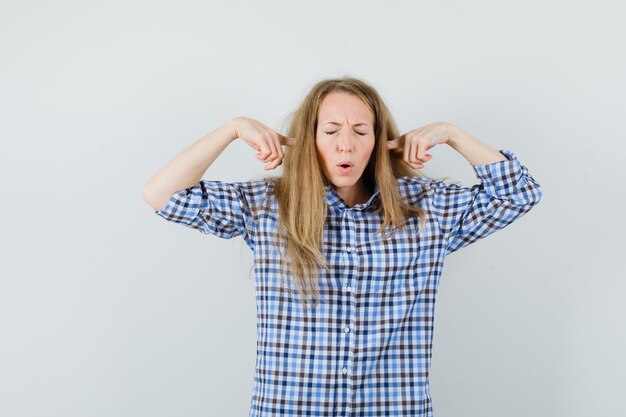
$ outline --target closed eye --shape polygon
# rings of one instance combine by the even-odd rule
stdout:
[[[335,133],[338,131],[334,131],[330,132],[324,132],[328,135],[330,135]],[[366,135],[366,133],[356,132],[358,134],[362,136]]]

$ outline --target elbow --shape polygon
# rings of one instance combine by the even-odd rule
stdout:
[[[145,186],[141,188],[140,193],[141,196],[146,203],[156,211],[160,211],[164,206],[165,205],[161,204],[161,200],[154,195],[154,193],[151,193],[149,189],[148,190]]]
[[[542,189],[538,185],[537,187],[533,187],[528,190],[526,194],[524,202],[522,208],[524,212],[529,211],[537,205],[540,201],[542,197],[543,193]]]
[[[510,205],[516,207],[525,211],[529,210],[533,207],[538,204],[541,199],[543,194],[543,190],[538,184],[534,183],[528,183],[506,199]]]
[[[532,205],[536,205],[541,199],[543,195],[543,190],[541,186],[538,182],[531,178],[530,180],[530,184],[533,184],[532,185],[529,190]]]
[[[527,205],[531,207],[539,203],[541,199],[543,194],[543,190],[540,184],[531,176],[527,175],[525,184],[520,188],[520,192],[516,194],[518,194],[519,198],[519,202],[523,205]]]
[[[539,187],[537,187],[536,192],[536,197],[535,204],[537,204],[541,199],[543,194],[543,190]]]
[[[149,191],[145,185],[140,189],[140,194],[143,199],[148,203],[150,203],[150,195]]]
[[[144,200],[148,201],[149,196],[154,193],[152,193],[150,192],[149,183],[149,181],[142,186],[140,190],[140,194]]]

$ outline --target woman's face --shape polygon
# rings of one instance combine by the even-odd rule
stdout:
[[[369,161],[375,144],[374,123],[374,116],[365,103],[358,97],[345,92],[333,92],[326,95],[320,106],[318,117],[316,137],[316,148],[326,176],[343,199],[347,201],[357,199],[363,196],[366,191],[362,179],[362,175]],[[342,168],[343,163],[350,164],[349,168]]]

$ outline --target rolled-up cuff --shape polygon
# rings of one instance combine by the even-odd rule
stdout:
[[[499,151],[508,159],[504,161],[499,161],[482,165],[472,165],[473,169],[483,185],[486,192],[493,196],[502,197],[512,194],[525,185],[527,170],[521,163],[515,154],[509,150],[501,149]]]

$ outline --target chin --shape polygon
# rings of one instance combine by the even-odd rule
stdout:
[[[331,179],[330,181],[334,186],[339,187],[351,187],[355,185],[356,183],[356,181],[348,180],[342,178],[337,180],[333,180]]]

